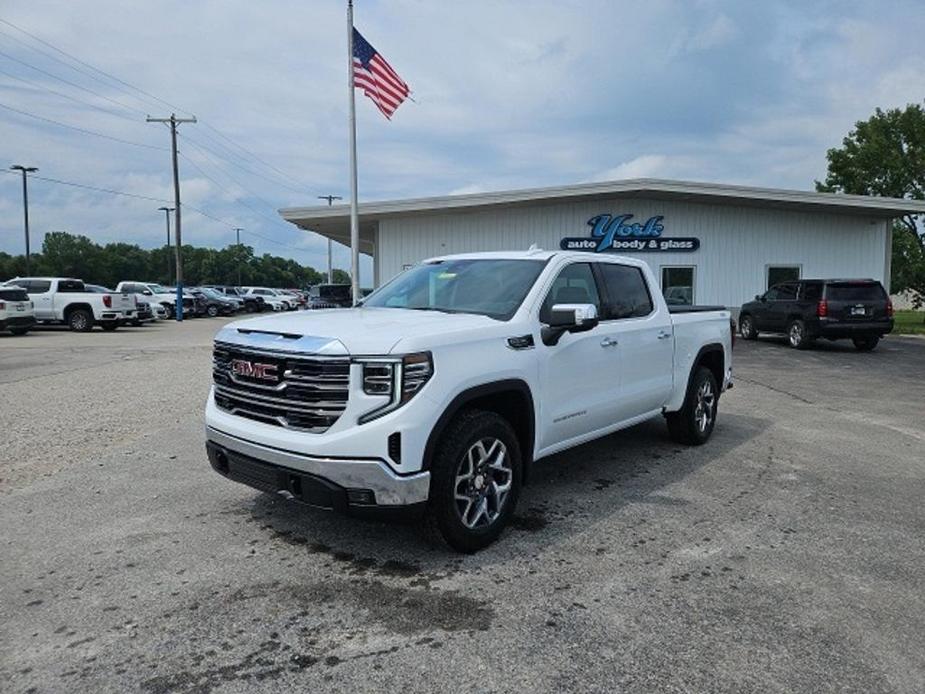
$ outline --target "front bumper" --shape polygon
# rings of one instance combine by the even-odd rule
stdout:
[[[337,510],[388,508],[415,506],[427,501],[431,474],[426,471],[403,475],[396,474],[384,461],[372,458],[350,459],[312,456],[252,443],[207,426],[206,430],[208,455],[213,468],[224,476],[264,491],[285,492],[310,505]]]

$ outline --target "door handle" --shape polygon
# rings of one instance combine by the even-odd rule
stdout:
[[[663,330],[658,333],[657,338],[660,340],[667,339],[671,337],[673,333],[666,331]]]
[[[608,337],[606,337],[601,341],[600,345],[605,348],[609,347],[613,347],[618,345],[618,341],[616,339],[612,339]]]

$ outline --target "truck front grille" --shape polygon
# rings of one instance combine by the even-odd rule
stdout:
[[[298,356],[285,353],[249,349],[226,343],[216,342],[213,352],[213,375],[215,404],[221,409],[236,415],[282,427],[321,434],[334,424],[346,408],[349,390],[350,358],[332,358],[312,356]]]

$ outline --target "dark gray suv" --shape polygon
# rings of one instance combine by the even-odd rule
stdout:
[[[875,348],[882,336],[891,332],[894,324],[892,302],[880,282],[872,279],[829,279],[825,280],[802,280],[780,283],[741,307],[739,319],[741,337],[748,340],[756,339],[761,332],[785,333],[792,348],[803,349],[809,347],[815,339],[851,339],[858,350],[869,351]]]

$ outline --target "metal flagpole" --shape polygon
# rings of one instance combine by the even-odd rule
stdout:
[[[360,298],[359,283],[359,235],[358,212],[357,160],[356,147],[356,125],[353,56],[353,0],[348,0],[347,16],[348,50],[348,80],[349,102],[349,137],[351,190],[350,207],[351,272],[352,304],[356,305]]]

